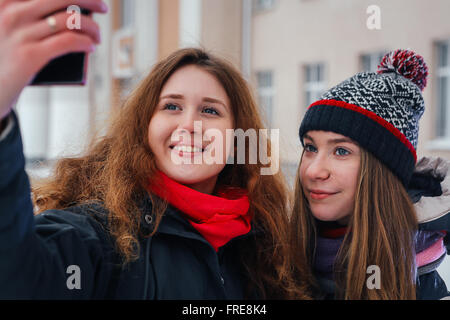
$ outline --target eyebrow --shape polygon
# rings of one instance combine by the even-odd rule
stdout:
[[[327,140],[327,144],[332,144],[343,143],[343,142],[355,144],[355,142],[348,138],[335,138],[337,139],[333,139]],[[305,133],[304,137],[314,142],[314,140],[313,138],[306,134]]]
[[[213,98],[209,97],[205,97],[201,100],[204,102],[215,103],[223,105],[226,109],[227,108],[225,103],[218,99]],[[176,99],[184,99],[184,96],[179,94],[168,94],[161,97],[160,96],[160,100],[169,98]]]
[[[160,100],[169,98],[178,99],[183,99],[184,97],[183,95],[175,94],[168,94],[164,96],[162,96],[161,95]]]

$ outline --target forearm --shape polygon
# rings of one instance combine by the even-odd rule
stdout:
[[[25,160],[23,150],[22,141],[16,115],[12,113],[6,118],[8,122],[0,135],[0,251],[16,244],[33,228],[33,208],[30,195],[30,187],[28,177],[25,171]]]
[[[25,162],[18,120],[13,112],[8,121],[7,128],[9,132],[0,142],[0,299],[81,299],[104,296],[111,273],[112,264],[108,264],[108,259],[104,251],[105,239],[100,240],[97,231],[101,229],[91,217],[64,211],[48,211],[44,214],[34,216],[28,177],[25,171]],[[67,271],[70,265],[75,265],[81,270],[80,289],[75,290],[66,284],[70,275]],[[102,270],[101,274],[97,274],[98,269]]]

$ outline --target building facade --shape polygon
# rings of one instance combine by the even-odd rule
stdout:
[[[270,122],[281,131],[280,135],[285,139],[285,162],[289,168],[297,166],[301,152],[301,147],[298,137],[298,127],[305,112],[310,103],[318,99],[321,93],[356,73],[363,71],[375,71],[380,59],[385,53],[398,48],[410,48],[423,56],[428,65],[430,73],[427,87],[423,93],[426,104],[426,110],[420,122],[420,132],[418,150],[418,156],[439,156],[450,158],[449,112],[450,104],[449,68],[450,22],[450,2],[443,0],[428,2],[417,0],[379,0],[375,1],[361,0],[261,0],[265,9],[254,11],[252,23],[252,50],[251,60],[252,70],[257,83],[262,74],[269,79],[270,87],[262,86],[263,90],[271,93],[267,108],[271,117]]]

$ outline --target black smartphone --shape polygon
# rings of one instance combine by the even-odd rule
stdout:
[[[74,53],[70,53],[54,59],[49,62],[44,68],[40,70],[30,84],[31,86],[42,85],[84,85],[86,82],[86,77],[88,61],[88,54],[81,52],[76,52]],[[84,9],[81,9],[81,14],[90,15],[92,11]]]

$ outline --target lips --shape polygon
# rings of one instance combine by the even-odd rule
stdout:
[[[206,149],[201,146],[189,145],[180,144],[176,144],[178,145],[171,145],[169,148],[173,150],[179,157],[191,157],[191,158],[202,154],[205,150]]]
[[[315,200],[320,200],[325,199],[337,193],[338,192],[331,192],[323,190],[311,189],[313,190],[308,190],[310,197]]]

